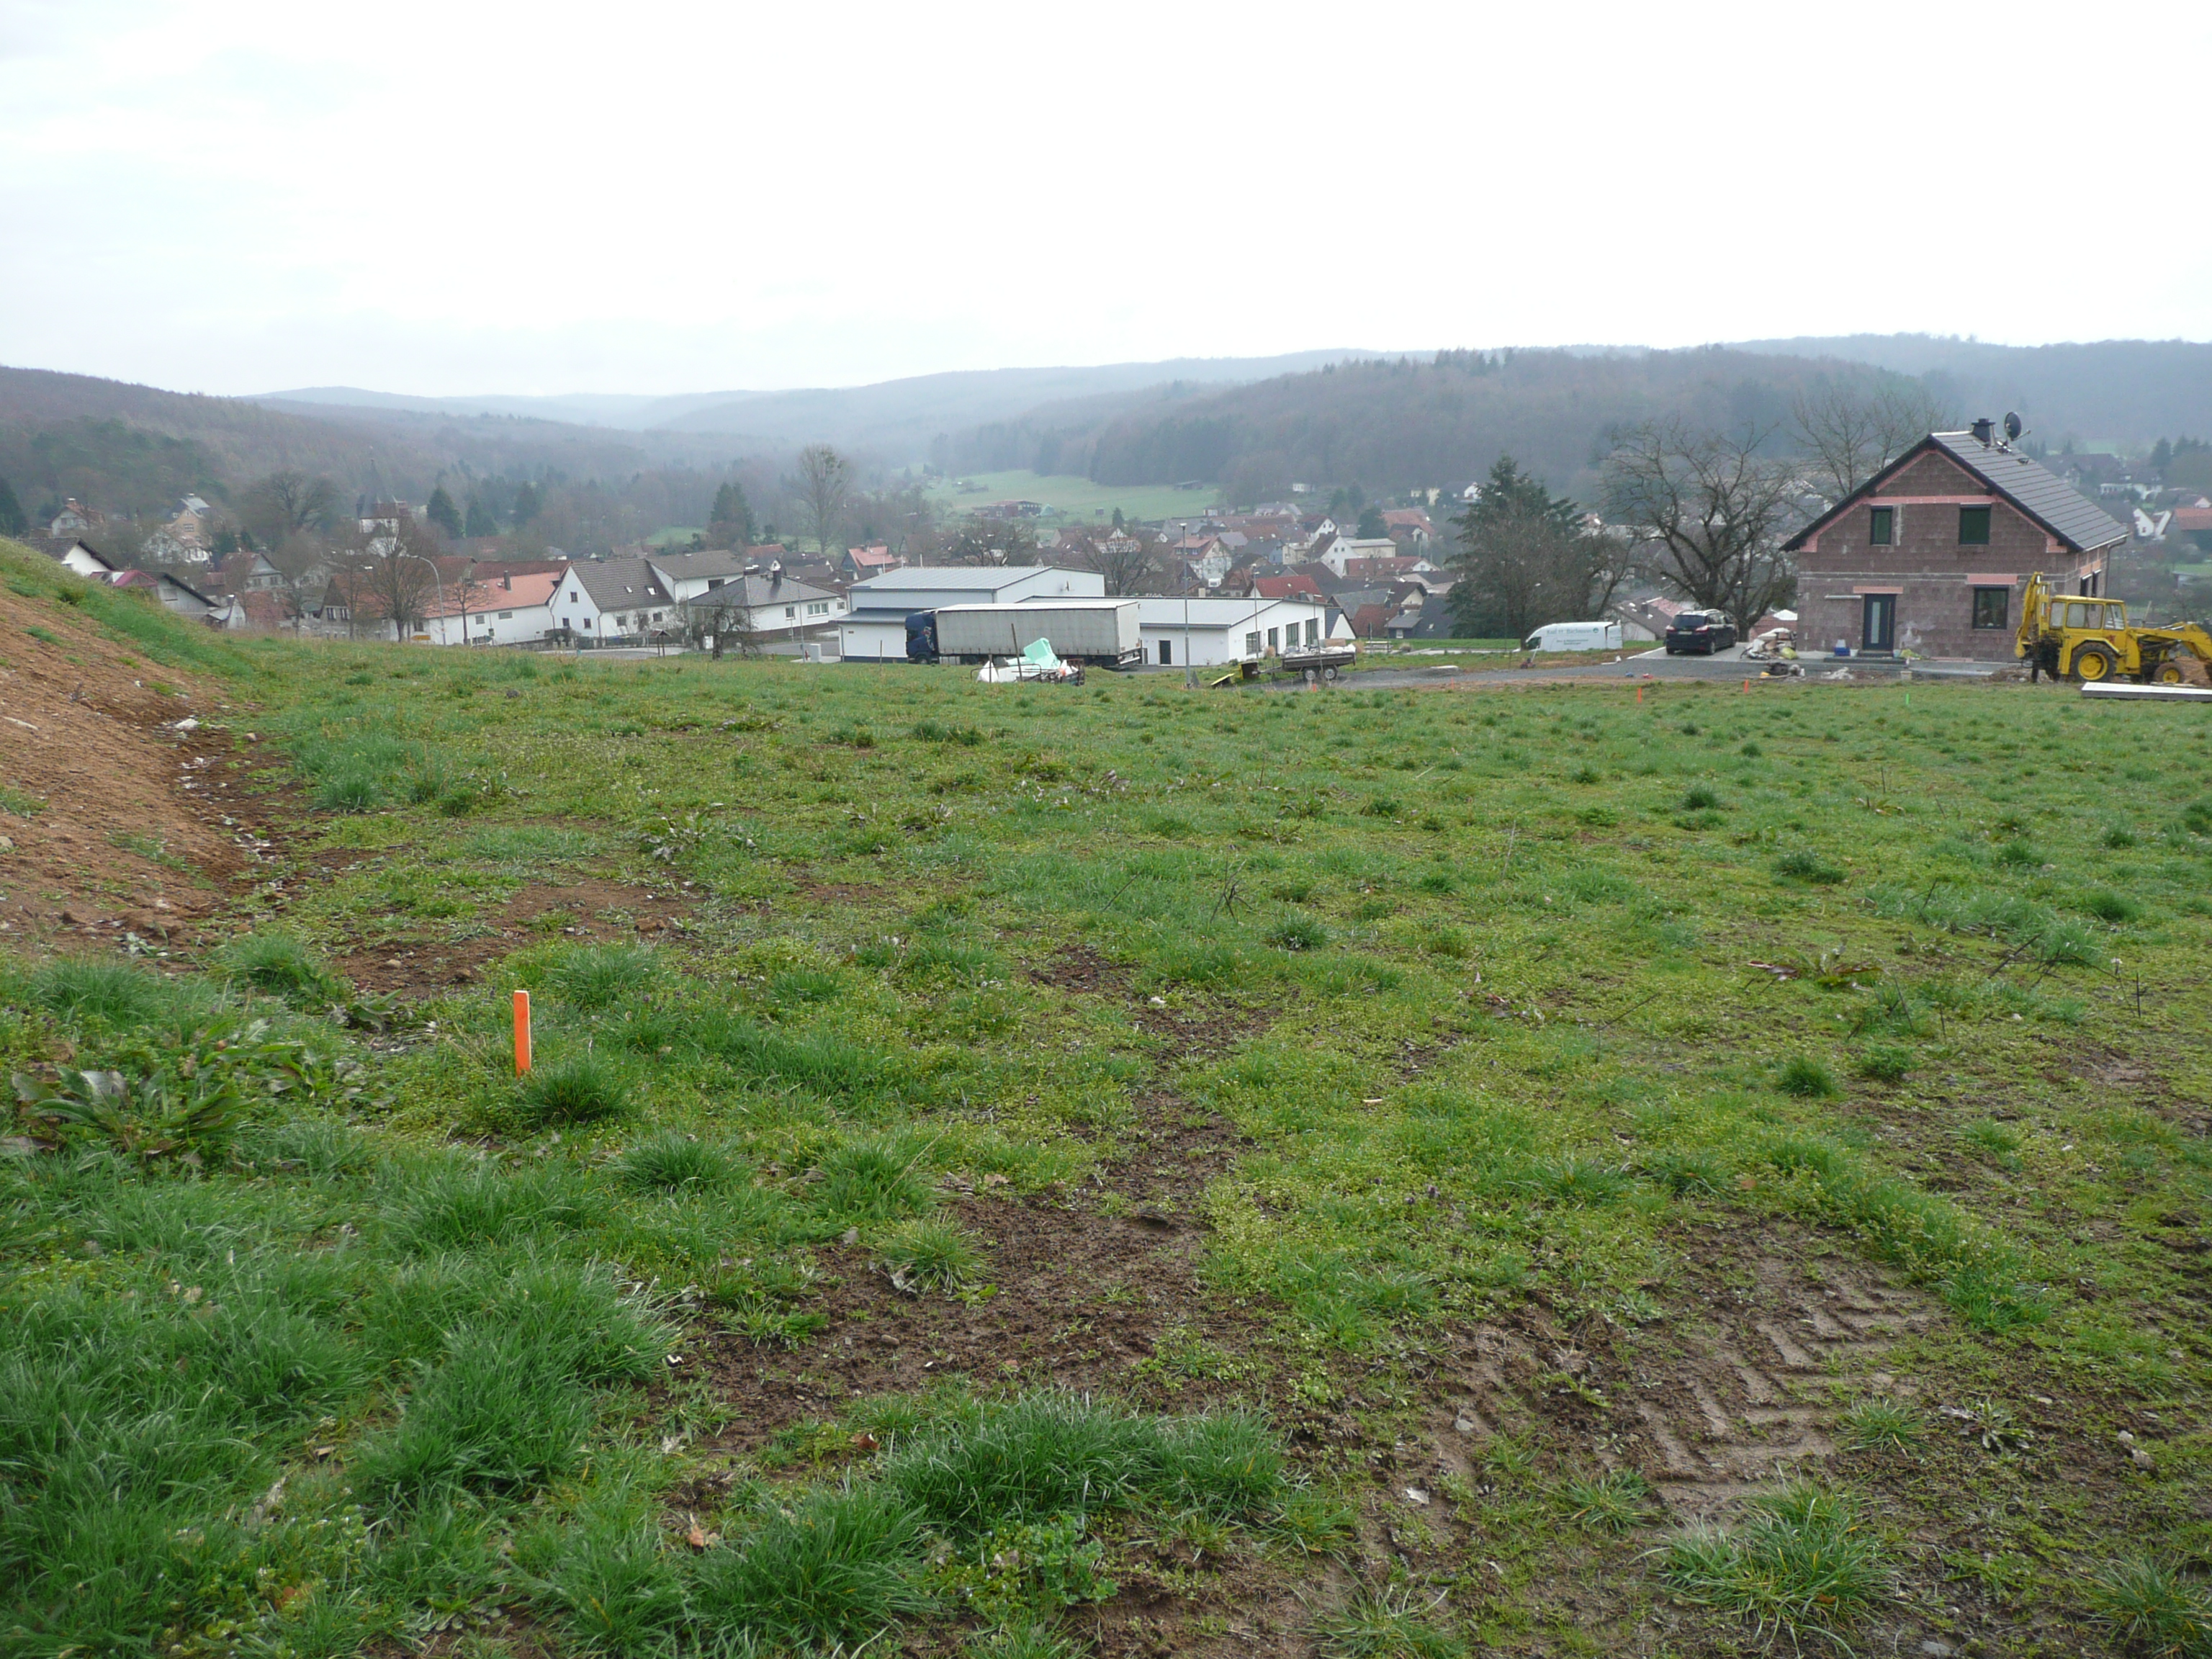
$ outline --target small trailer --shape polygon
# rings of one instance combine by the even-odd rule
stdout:
[[[1283,672],[1304,678],[1310,675],[1326,681],[1334,681],[1357,662],[1356,646],[1346,644],[1328,645],[1296,652],[1285,652],[1277,660],[1277,666]]]
[[[1018,657],[1034,642],[1042,639],[1062,662],[1116,668],[1134,665],[1142,659],[1139,603],[1133,599],[1100,599],[995,605],[952,605],[910,614],[907,619],[908,661],[985,664],[995,658]]]

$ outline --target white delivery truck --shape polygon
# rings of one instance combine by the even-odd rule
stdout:
[[[940,607],[908,617],[909,659],[981,664],[994,658],[1019,657],[1036,640],[1044,639],[1061,661],[1112,668],[1135,665],[1142,659],[1139,602],[1133,599],[1097,599]]]
[[[1538,629],[1524,641],[1524,650],[1555,652],[1620,649],[1623,643],[1621,626],[1618,621],[1554,623]]]

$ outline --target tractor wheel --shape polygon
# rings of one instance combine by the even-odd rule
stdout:
[[[2074,677],[2084,684],[2101,683],[2112,678],[2116,665],[2113,654],[2105,647],[2092,642],[2077,648],[2073,659]]]
[[[2150,678],[2153,683],[2163,684],[2181,684],[2186,681],[2186,674],[2179,661],[2168,659],[2160,663]]]

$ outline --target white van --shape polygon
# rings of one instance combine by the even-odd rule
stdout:
[[[1621,624],[1617,621],[1556,623],[1538,629],[1524,642],[1524,650],[1552,652],[1618,649],[1623,645]]]

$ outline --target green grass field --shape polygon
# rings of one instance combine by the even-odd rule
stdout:
[[[1068,525],[1109,520],[1117,507],[1128,520],[1148,521],[1173,518],[1196,518],[1216,501],[1218,492],[1210,485],[1200,489],[1183,489],[1166,485],[1106,486],[1074,475],[1041,476],[1024,471],[968,475],[963,479],[937,481],[928,494],[946,512],[957,515],[992,502],[1012,500],[1034,501],[1058,509],[1063,517],[1052,522]],[[964,490],[955,487],[961,483],[973,487]]]
[[[134,959],[24,940],[3,960],[0,1035],[21,1104],[0,1164],[0,1655],[1728,1655],[1761,1651],[2203,1654],[2212,1626],[2208,946],[2212,946],[2212,731],[2199,708],[2088,703],[2050,686],[1557,685],[1446,693],[976,685],[965,672],[677,659],[630,663],[210,639],[3,551],[0,571],[66,643],[0,635],[0,659],[100,635],[226,690],[216,740],[258,769],[233,810],[274,844],[210,938]],[[508,993],[533,993],[537,1066],[514,1078]]]

